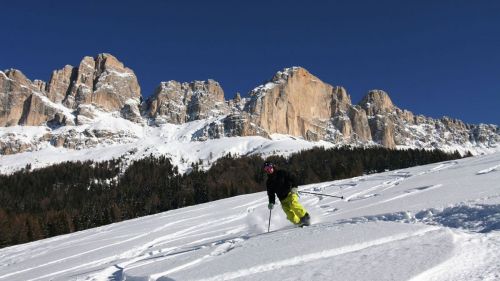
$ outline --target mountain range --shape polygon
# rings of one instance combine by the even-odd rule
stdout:
[[[203,141],[228,137],[258,136],[269,139],[276,134],[289,136],[311,142],[326,142],[336,145],[379,145],[390,148],[415,148],[469,151],[476,154],[497,149],[500,142],[500,129],[498,125],[470,124],[447,117],[436,119],[414,114],[393,104],[388,94],[382,90],[370,90],[358,104],[353,104],[345,88],[325,83],[302,67],[290,67],[278,72],[267,82],[254,88],[245,98],[238,94],[232,99],[226,100],[222,86],[215,80],[184,82],[171,81],[161,82],[152,95],[144,100],[136,75],[112,54],[100,54],[95,57],[84,57],[77,68],[66,64],[62,69],[53,71],[49,82],[28,79],[21,71],[13,69],[0,72],[0,154],[6,155],[40,150],[49,146],[70,149],[85,149],[140,141],[146,135],[131,128],[150,130],[168,125],[185,126],[191,122],[198,121],[196,131],[184,137],[187,141]],[[102,126],[104,115],[107,119],[107,126]]]

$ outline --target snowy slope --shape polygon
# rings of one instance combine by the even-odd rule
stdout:
[[[29,147],[25,152],[6,155],[0,154],[0,174],[9,174],[24,168],[29,164],[35,169],[67,161],[103,161],[121,158],[124,162],[124,169],[134,160],[141,159],[151,154],[155,156],[166,155],[181,172],[189,171],[191,164],[201,161],[204,168],[209,168],[213,162],[229,153],[236,155],[286,155],[320,146],[327,148],[349,144],[340,140],[334,143],[325,141],[310,142],[298,137],[274,134],[268,139],[259,136],[241,137],[224,137],[202,141],[196,141],[211,123],[221,122],[226,116],[213,117],[185,123],[179,125],[167,123],[160,126],[149,126],[145,124],[138,124],[122,118],[115,113],[108,113],[94,110],[95,118],[89,123],[76,126],[64,126],[53,129],[43,126],[36,127],[24,126],[0,127],[0,143],[14,143],[19,147]],[[412,142],[405,146],[401,145],[396,149],[421,148],[432,149],[437,148],[450,152],[458,151],[463,154],[469,151],[476,155],[500,152],[500,146],[491,144],[466,142],[460,145],[447,144],[435,139],[435,134],[427,132],[428,136],[428,143]],[[418,126],[410,127],[424,136],[426,131]],[[357,145],[369,146],[378,144],[371,142]],[[438,146],[431,145],[432,143],[442,143]],[[53,144],[63,140],[58,146]],[[65,147],[71,147],[71,149],[61,147],[66,142]]]
[[[48,142],[37,144],[38,148],[34,151],[20,153],[8,155],[0,155],[0,174],[9,174],[24,168],[29,164],[35,169],[67,161],[82,161],[91,160],[97,162],[120,158],[124,160],[125,168],[132,161],[146,157],[152,154],[156,156],[165,155],[171,159],[173,165],[177,166],[182,173],[190,168],[192,163],[196,163],[201,160],[203,168],[209,168],[213,162],[229,153],[233,155],[253,155],[258,154],[263,156],[274,155],[285,155],[319,146],[327,148],[334,147],[332,143],[323,141],[311,142],[295,137],[275,134],[269,139],[257,136],[224,138],[201,141],[192,141],[193,136],[208,124],[218,118],[189,122],[181,125],[167,124],[158,127],[142,126],[121,118],[116,118],[108,114],[101,114],[97,122],[80,126],[62,127],[50,132],[55,135],[63,135],[71,133],[79,137],[85,138],[85,132],[97,131],[102,132],[111,131],[115,133],[119,132],[122,137],[88,148],[70,149],[55,147]],[[48,133],[49,129],[41,127],[16,126],[12,127],[0,128],[0,140],[4,137],[11,135],[27,143],[36,143],[43,135]]]
[[[304,228],[295,228],[286,221],[279,207],[272,212],[271,232],[267,234],[267,197],[263,192],[221,200],[21,245],[0,249],[0,281],[31,280],[162,280],[437,280],[500,280],[500,153],[364,176],[345,180],[301,186],[300,190],[346,196],[344,200],[314,195],[302,195],[301,200],[312,215],[314,225]]]

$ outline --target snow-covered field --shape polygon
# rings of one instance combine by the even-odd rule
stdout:
[[[271,220],[271,232],[267,232],[269,212],[265,193],[258,193],[212,202],[12,247],[0,249],[0,280],[129,280],[141,281],[152,280],[431,280],[500,280],[500,153],[440,163],[337,181],[301,186],[299,190],[345,196],[345,200],[313,195],[302,195],[301,200],[312,215],[314,225],[304,228],[296,228],[286,221],[279,207],[273,210]]]

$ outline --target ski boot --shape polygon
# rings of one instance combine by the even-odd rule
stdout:
[[[311,224],[310,221],[310,216],[307,212],[300,220],[299,225],[300,227],[309,226]]]

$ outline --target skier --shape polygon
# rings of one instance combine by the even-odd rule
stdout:
[[[263,168],[268,177],[266,184],[269,202],[268,206],[269,210],[273,210],[275,203],[275,195],[279,198],[283,210],[287,216],[287,219],[296,225],[302,226],[306,226],[310,225],[310,216],[303,206],[298,202],[298,190],[295,179],[289,172],[279,169],[273,164],[269,162],[265,162]]]

